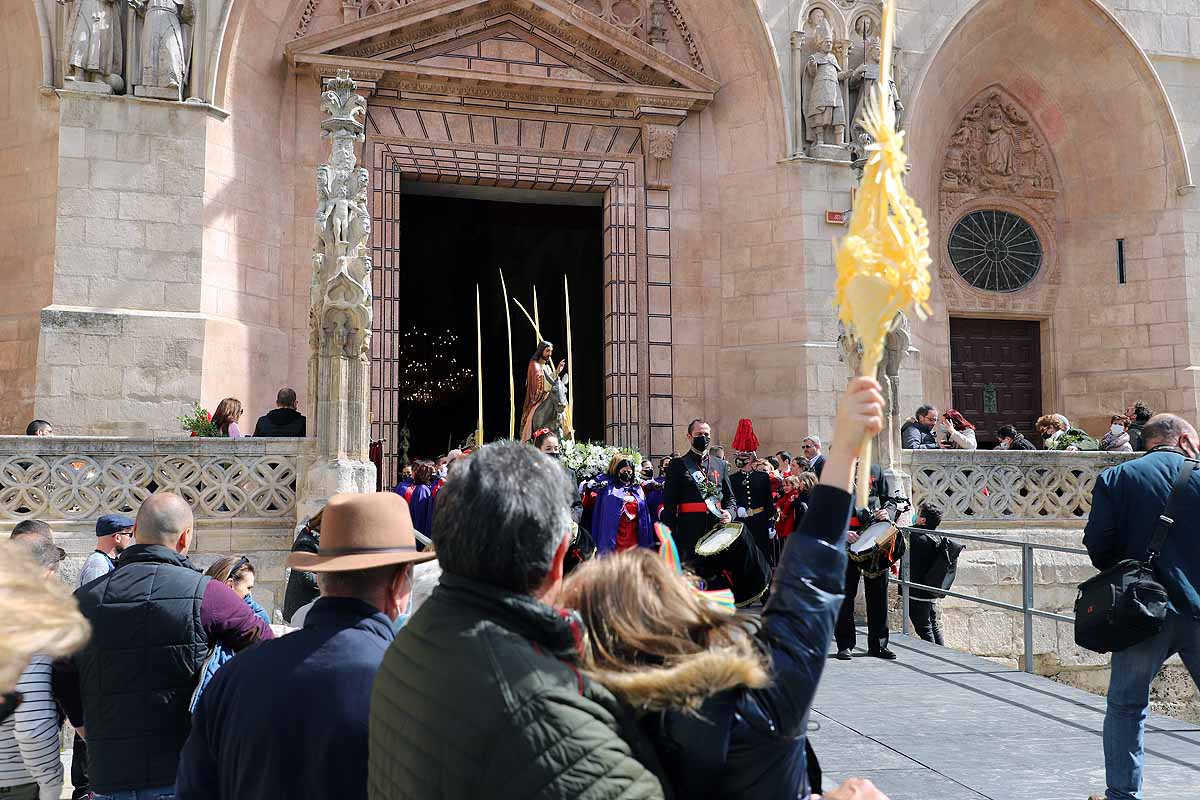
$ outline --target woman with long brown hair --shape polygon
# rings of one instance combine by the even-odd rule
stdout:
[[[853,469],[862,442],[882,429],[883,398],[876,380],[856,377],[840,404],[831,448],[801,525],[789,538],[776,573],[771,595],[759,622],[734,615],[695,591],[693,585],[650,551],[635,550],[584,564],[564,582],[559,603],[580,613],[586,630],[582,663],[587,672],[640,715],[641,726],[652,738],[675,797],[700,798],[808,798],[816,788],[809,782],[806,752],[806,725],[843,596]],[[827,799],[847,796],[845,787],[825,795]],[[882,797],[868,792],[856,797]]]
[[[241,402],[237,398],[227,397],[219,403],[212,417],[212,422],[217,428],[221,435],[231,438],[241,438],[243,435],[238,427],[238,422],[241,418],[244,410]]]

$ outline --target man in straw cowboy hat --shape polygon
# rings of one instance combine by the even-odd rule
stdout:
[[[433,552],[418,552],[408,505],[393,492],[335,495],[323,511],[320,544],[317,553],[292,552],[287,565],[316,573],[321,591],[301,630],[241,654],[218,671],[201,698],[180,765],[176,787],[176,798],[335,797],[351,800],[366,798],[369,705],[373,677],[394,637],[394,622],[406,611],[411,594],[411,566],[435,558]]]

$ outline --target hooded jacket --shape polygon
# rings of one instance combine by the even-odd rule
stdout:
[[[762,661],[722,650],[710,651],[673,666],[646,669],[598,677],[624,702],[643,711],[642,726],[652,738],[674,795],[689,800],[760,800],[764,798],[807,798],[810,794],[805,746],[808,720],[843,596],[850,494],[832,487],[819,485],[812,490],[809,508],[796,532],[788,538],[756,636]]]
[[[288,408],[276,408],[258,419],[254,433],[254,437],[295,437],[302,438],[306,436],[306,418],[294,409]]]

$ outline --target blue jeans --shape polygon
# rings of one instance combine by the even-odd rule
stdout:
[[[110,794],[94,793],[94,800],[175,800],[175,787],[171,785],[166,787],[120,791]]]
[[[1144,757],[1144,727],[1148,712],[1151,684],[1168,658],[1178,652],[1193,680],[1200,686],[1200,621],[1169,613],[1163,629],[1160,633],[1130,648],[1113,654],[1103,736],[1108,800],[1141,800]]]

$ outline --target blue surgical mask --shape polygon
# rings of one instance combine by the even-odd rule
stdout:
[[[413,604],[413,595],[410,587],[408,599],[405,609],[397,616],[392,625],[394,633],[398,633],[407,623],[412,616]]]

